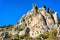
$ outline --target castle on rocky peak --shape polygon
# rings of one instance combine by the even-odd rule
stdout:
[[[49,7],[47,11],[46,8],[46,6],[41,7],[43,8],[39,8],[35,5],[37,4],[33,4],[33,8],[29,11],[28,10],[27,14],[23,15],[23,17],[19,20],[18,25],[20,27],[28,28],[26,27],[28,27],[30,31],[28,32],[30,36],[30,37],[34,38],[40,35],[40,34],[44,34],[43,33],[51,31],[53,29],[58,30],[56,29],[60,30],[59,28],[58,19],[57,12],[52,11]],[[59,31],[58,32],[59,34]],[[20,32],[20,34],[21,34],[21,33]]]

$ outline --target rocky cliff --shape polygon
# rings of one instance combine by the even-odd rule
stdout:
[[[17,25],[20,27],[24,27],[25,29],[27,27],[31,30],[29,32],[30,36],[34,38],[41,34],[45,33],[43,32],[48,32],[52,30],[53,29],[57,29],[59,24],[58,23],[58,19],[57,12],[52,11],[49,7],[47,11],[46,8],[46,6],[44,6],[40,8],[38,8],[34,3],[33,6],[31,10],[29,11],[24,15],[22,17],[19,21]]]

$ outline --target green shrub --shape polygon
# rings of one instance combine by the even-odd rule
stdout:
[[[44,39],[48,38],[48,36],[43,34],[41,34],[40,33],[39,38],[43,38]]]
[[[24,38],[28,36],[24,34],[23,34],[19,37]]]
[[[18,39],[19,37],[18,33],[17,35],[16,33],[14,36],[14,39]]]
[[[52,37],[56,37],[57,33],[57,30],[53,30],[49,32],[49,37],[54,38]]]

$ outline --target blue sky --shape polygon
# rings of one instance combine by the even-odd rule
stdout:
[[[16,24],[23,14],[27,14],[25,13],[32,9],[32,4],[35,4],[39,7],[43,7],[41,6],[46,5],[47,8],[51,8],[53,10],[58,12],[58,16],[60,19],[60,13],[59,15],[60,11],[60,1],[58,0],[0,0],[0,25],[5,25],[12,24]]]

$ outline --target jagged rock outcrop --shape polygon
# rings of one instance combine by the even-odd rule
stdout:
[[[46,6],[44,6],[41,8],[36,8],[38,7],[34,4],[33,3],[33,7],[27,14],[23,15],[23,17],[19,20],[18,25],[20,27],[25,27],[23,28],[28,27],[30,29],[29,33],[31,37],[36,38],[34,37],[40,36],[38,35],[45,33],[43,32],[48,32],[52,29],[54,29],[58,27],[58,21],[57,12],[54,12],[50,9],[46,10]]]

